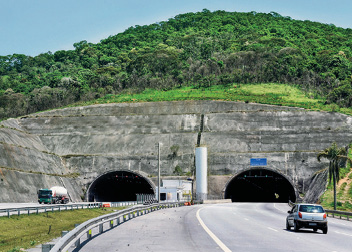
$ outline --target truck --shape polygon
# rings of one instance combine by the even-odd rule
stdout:
[[[39,189],[38,192],[38,201],[41,205],[42,203],[46,204],[65,204],[69,202],[69,199],[68,194],[66,188],[58,186],[54,186],[49,189]]]

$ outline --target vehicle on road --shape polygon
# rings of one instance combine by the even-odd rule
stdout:
[[[312,229],[316,232],[319,228],[325,235],[328,230],[328,225],[327,216],[324,209],[321,205],[313,204],[301,204],[296,204],[292,209],[288,211],[288,215],[286,219],[286,230],[290,230],[292,226],[295,232],[302,228]]]
[[[68,192],[67,191],[64,187],[55,186],[49,189],[39,189],[38,192],[38,201],[41,205],[41,203],[48,204],[65,204],[69,202]]]

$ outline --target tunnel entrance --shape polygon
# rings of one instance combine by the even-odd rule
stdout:
[[[128,171],[114,171],[105,174],[97,178],[90,186],[87,194],[89,202],[105,202],[103,201],[111,202],[132,201],[136,201],[136,194],[154,194],[154,190],[151,182],[142,176],[134,172]]]
[[[254,169],[248,170],[239,174],[232,179],[228,184],[225,190],[225,198],[230,199],[234,202],[287,202],[290,200],[295,203],[296,197],[295,190],[293,186],[285,177],[274,171],[268,169],[258,168]]]

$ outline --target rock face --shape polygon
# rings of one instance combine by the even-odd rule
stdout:
[[[352,118],[343,114],[309,111],[297,108],[219,101],[182,101],[176,102],[117,104],[97,105],[56,110],[29,115],[25,117],[0,122],[0,202],[25,202],[36,201],[36,192],[39,188],[59,185],[67,188],[73,201],[81,201],[85,196],[89,185],[99,176],[110,171],[122,170],[137,172],[154,182],[158,172],[157,142],[161,142],[161,176],[174,176],[176,171],[189,175],[193,174],[195,148],[198,144],[208,146],[209,196],[221,197],[226,186],[237,175],[251,168],[249,164],[250,158],[267,158],[267,168],[285,176],[294,187],[297,192],[308,193],[307,183],[315,173],[325,167],[326,163],[318,163],[316,157],[317,152],[327,148],[335,141],[341,146],[349,144],[352,139]],[[315,191],[324,190],[325,183],[321,188],[314,187]]]
[[[308,187],[307,193],[304,198],[306,202],[313,202],[313,203],[317,202],[323,193],[326,186],[327,185],[328,171],[329,170],[325,169],[323,170],[318,172],[312,176],[308,183],[309,189]]]

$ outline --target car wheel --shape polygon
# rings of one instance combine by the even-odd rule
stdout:
[[[287,220],[286,221],[286,228],[287,230],[291,230],[291,228]]]
[[[294,223],[294,230],[296,233],[299,229],[299,226],[297,222],[295,220]]]
[[[314,228],[313,231],[316,232],[317,232],[317,228]]]
[[[323,233],[323,234],[327,234],[328,230],[328,227],[322,229]]]

